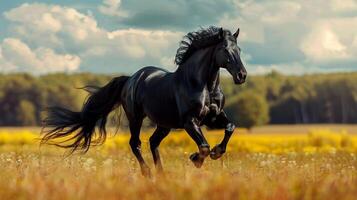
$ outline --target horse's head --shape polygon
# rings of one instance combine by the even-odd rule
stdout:
[[[237,44],[237,40],[239,33],[239,29],[232,35],[230,32],[222,29],[220,31],[220,37],[223,37],[223,41],[218,47],[218,49],[216,55],[216,61],[218,66],[227,69],[228,71],[232,76],[235,83],[236,84],[240,84],[244,83],[247,76],[247,72],[241,60],[240,55],[241,51]]]

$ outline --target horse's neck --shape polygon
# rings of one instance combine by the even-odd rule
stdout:
[[[215,65],[214,55],[215,53],[215,47],[211,47],[200,50],[190,57],[183,65],[178,68],[177,73],[179,73],[187,84],[189,84],[193,81],[200,86],[205,87],[210,91],[217,87],[219,83],[219,67]]]
[[[210,93],[217,89],[219,85],[220,81],[219,77],[220,73],[219,74],[219,69],[217,66],[218,70],[211,71],[213,72],[211,73],[207,83],[207,87]]]

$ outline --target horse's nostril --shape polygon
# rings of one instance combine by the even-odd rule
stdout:
[[[247,76],[247,73],[245,72],[240,72],[242,80],[243,78],[244,80]]]
[[[245,73],[239,72],[238,74],[238,78],[241,79],[245,79],[246,75]]]

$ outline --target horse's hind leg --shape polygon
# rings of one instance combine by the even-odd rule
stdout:
[[[159,149],[158,148],[162,140],[169,134],[170,130],[171,129],[160,127],[158,126],[156,130],[155,130],[153,134],[150,138],[150,147],[153,157],[154,162],[156,167],[159,173],[160,171],[160,174],[163,170],[159,153]]]
[[[137,159],[140,165],[142,174],[147,177],[151,177],[151,174],[150,169],[146,163],[145,162],[141,154],[141,149],[140,132],[141,127],[143,118],[139,120],[129,120],[129,126],[131,134],[131,137],[129,143],[131,147],[132,151]]]

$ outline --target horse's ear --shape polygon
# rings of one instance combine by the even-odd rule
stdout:
[[[233,35],[237,40],[240,30],[239,27],[237,30]]]

